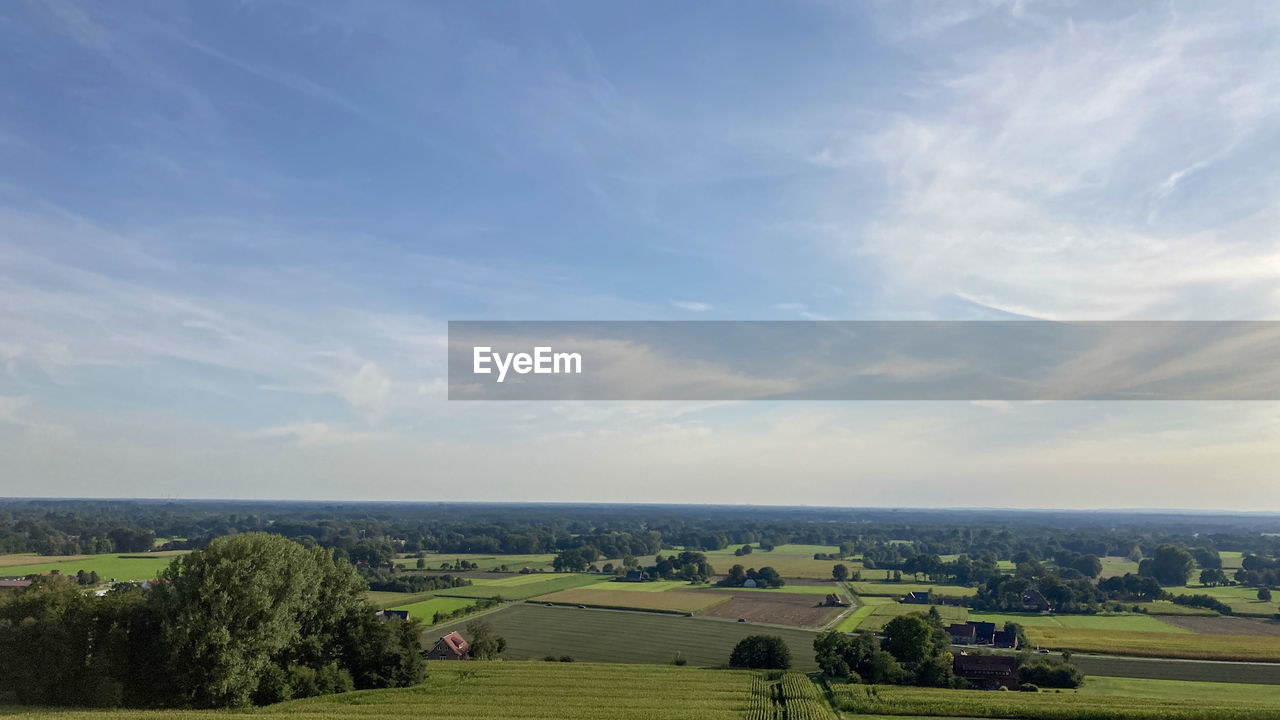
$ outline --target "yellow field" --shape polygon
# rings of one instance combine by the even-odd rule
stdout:
[[[838,553],[838,547],[830,546],[787,544],[776,546],[773,551],[764,551],[754,544],[755,549],[750,555],[734,556],[735,547],[705,553],[717,572],[724,575],[736,563],[748,568],[772,567],[785,578],[799,578],[825,580],[832,579],[832,568],[837,564],[844,564],[851,572],[863,568],[859,562],[851,560],[836,561],[812,559],[815,553]]]
[[[645,592],[650,593],[686,589],[691,589],[709,586],[703,585],[694,585],[686,581],[623,582],[606,581],[586,586],[580,589],[585,590],[635,592]]]

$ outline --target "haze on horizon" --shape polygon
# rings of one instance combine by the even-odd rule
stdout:
[[[1280,511],[1280,405],[1274,402],[1062,403],[449,403],[444,399],[447,319],[825,319],[1280,320],[1280,13],[1272,3],[1039,4],[977,3],[606,5],[582,2],[494,6],[409,3],[10,3],[0,12],[0,280],[0,496],[715,503],[820,506],[1133,508]]]

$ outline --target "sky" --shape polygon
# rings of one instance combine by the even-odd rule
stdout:
[[[0,496],[672,502],[885,506],[1241,509],[1280,511],[1280,404],[1272,402],[950,403],[449,402],[445,397],[447,320],[973,320],[1280,320],[1280,11],[1274,3],[710,2],[337,3],[4,2],[0,16]]]

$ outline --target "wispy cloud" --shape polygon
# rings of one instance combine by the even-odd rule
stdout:
[[[689,301],[671,300],[671,305],[680,309],[692,312],[701,313],[706,312],[712,309],[711,305],[705,302]]]

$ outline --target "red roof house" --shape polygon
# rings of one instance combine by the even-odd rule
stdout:
[[[427,660],[470,660],[469,643],[456,631],[441,637],[427,655]]]

